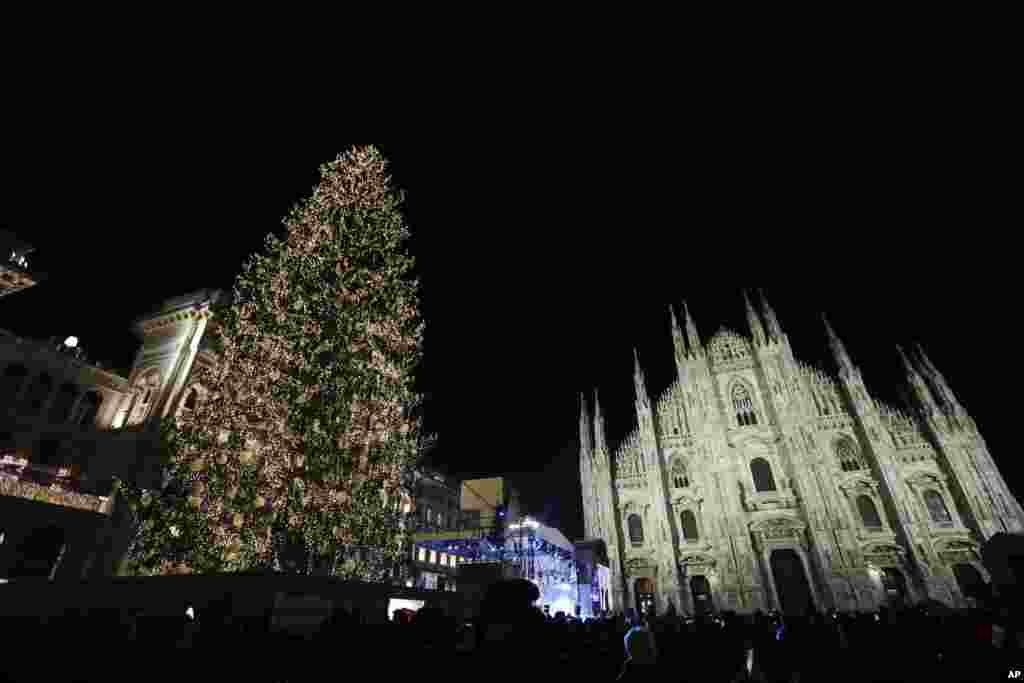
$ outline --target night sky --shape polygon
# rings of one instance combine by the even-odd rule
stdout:
[[[427,394],[426,427],[439,435],[436,466],[461,476],[513,474],[530,510],[576,539],[582,535],[577,448],[578,394],[599,387],[613,445],[631,429],[633,419],[632,348],[637,348],[654,396],[670,384],[674,370],[667,307],[687,300],[705,342],[722,324],[747,332],[740,289],[763,287],[801,359],[833,370],[819,313],[825,311],[876,395],[894,402],[901,373],[894,344],[920,341],[976,419],[1012,488],[1023,493],[1009,405],[1018,345],[1014,336],[1018,266],[1016,188],[994,159],[999,126],[963,129],[949,121],[894,115],[846,121],[795,121],[778,129],[686,130],[644,138],[642,128],[614,137],[562,121],[552,130],[485,125],[418,132],[416,143],[381,143],[396,184],[408,191],[407,215],[422,285],[425,344],[418,388]],[[167,111],[134,121],[98,114],[69,120],[58,109],[33,121],[0,156],[0,225],[37,247],[31,266],[50,273],[47,283],[0,301],[0,326],[33,338],[76,334],[90,357],[127,369],[137,348],[129,323],[168,298],[206,287],[229,287],[241,263],[318,180],[317,168],[351,144],[318,122],[248,121]]]

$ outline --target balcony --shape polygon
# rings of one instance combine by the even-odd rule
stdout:
[[[0,495],[10,496],[94,512],[106,512],[106,503],[110,500],[108,496],[96,495],[83,489],[81,476],[75,474],[73,467],[52,466],[29,463],[26,459],[5,454],[0,460]]]

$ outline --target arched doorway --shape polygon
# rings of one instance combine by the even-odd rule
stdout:
[[[712,602],[710,585],[708,579],[702,575],[697,575],[690,578],[690,587],[693,600],[694,610],[695,615],[699,615],[706,614],[712,611],[713,604]]]
[[[644,615],[653,613],[655,608],[655,591],[654,582],[649,578],[644,577],[637,579],[634,585],[634,590],[636,602],[636,607],[639,614]]]
[[[981,573],[972,565],[967,563],[960,563],[953,566],[953,572],[962,593],[964,597],[982,601],[985,597],[986,585]]]
[[[804,571],[803,563],[794,549],[775,549],[771,554],[770,563],[780,607],[780,611],[787,615],[803,616],[810,610],[814,610],[815,606],[808,579]]]
[[[905,577],[898,569],[890,567],[882,568],[881,579],[887,603],[891,606],[901,606],[905,604],[907,599],[907,589]]]

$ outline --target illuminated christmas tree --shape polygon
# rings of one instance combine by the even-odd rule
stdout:
[[[403,195],[391,187],[384,157],[374,147],[356,147],[321,168],[321,181],[309,198],[299,203],[285,220],[285,237],[268,236],[264,253],[252,256],[236,280],[231,294],[214,307],[213,346],[221,360],[214,368],[195,371],[208,396],[189,414],[162,427],[168,458],[163,490],[145,491],[127,482],[118,482],[120,494],[139,525],[126,565],[135,573],[214,572],[276,569],[306,573],[326,571],[346,578],[383,581],[403,550],[399,499],[401,483],[425,445],[420,435],[412,373],[419,359],[422,329],[412,259],[403,248],[409,233],[400,210]]]

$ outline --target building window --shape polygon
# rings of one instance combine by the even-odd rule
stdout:
[[[429,561],[432,565],[437,563],[437,555],[436,551],[432,550],[431,550],[429,554]]]
[[[864,526],[868,528],[877,529],[882,527],[882,523],[876,507],[870,497],[866,495],[861,495],[857,497],[856,503]]]
[[[732,399],[738,425],[742,426],[753,425],[757,425],[757,419],[754,407],[753,402],[747,389],[742,383],[738,382],[733,386],[732,395]]]
[[[930,515],[933,522],[940,523],[947,523],[952,521],[950,514],[945,504],[942,496],[937,492],[933,490],[924,491],[924,499]]]
[[[443,567],[444,566],[448,564],[448,558],[446,553],[441,553],[440,556],[440,563]]]
[[[750,462],[750,467],[754,483],[755,491],[759,492],[776,491],[776,486],[769,463],[764,458],[755,458]]]
[[[150,410],[155,402],[156,396],[155,392],[159,385],[160,381],[160,375],[154,371],[150,371],[145,377],[140,378],[136,385],[138,391],[142,392],[140,399],[137,402],[129,419],[129,424],[137,424],[143,422],[148,415]]]
[[[687,488],[690,484],[685,463],[681,457],[676,460],[673,466],[672,479],[673,477],[673,483],[676,488]]]
[[[633,545],[642,545],[644,541],[642,521],[639,515],[634,513],[634,514],[629,515],[627,521],[630,540]]]
[[[699,537],[696,520],[694,513],[690,510],[682,511],[681,522],[683,536],[686,541],[695,541],[699,540]]]
[[[457,567],[457,557],[451,555],[450,560],[450,566],[453,568]]]
[[[418,549],[418,561],[422,562],[426,562],[427,555],[426,554],[426,549],[422,547]]]
[[[854,444],[847,437],[836,441],[834,448],[842,470],[845,472],[851,472],[866,469],[866,465],[860,457]]]

